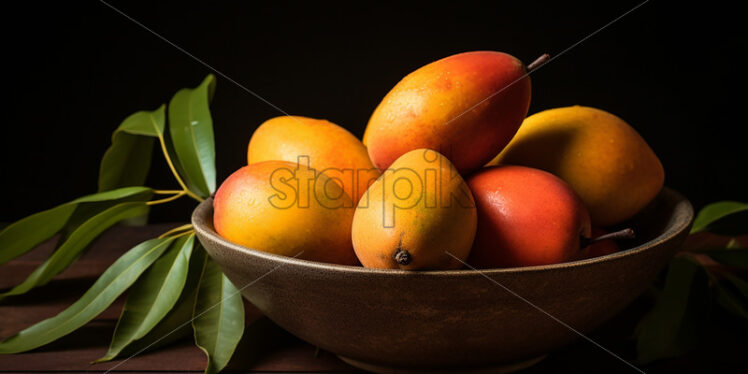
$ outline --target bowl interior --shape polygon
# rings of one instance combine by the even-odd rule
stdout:
[[[632,219],[607,229],[613,231],[625,228],[633,228],[636,234],[635,238],[626,241],[618,252],[598,257],[548,265],[489,269],[479,269],[485,273],[503,273],[528,272],[566,268],[607,261],[632,255],[669,240],[678,235],[688,231],[693,221],[694,215],[693,207],[688,200],[675,190],[665,187],[654,200]],[[229,241],[220,236],[215,230],[212,219],[213,213],[212,198],[208,198],[193,211],[192,222],[199,236],[219,245],[225,250],[286,264],[292,264],[313,268],[344,272],[358,272],[392,274],[409,274],[413,271],[391,269],[372,269],[359,266],[342,265],[312,261],[269,253],[243,246]],[[476,272],[468,267],[457,270],[437,270],[417,271],[420,275],[455,275]]]
[[[212,200],[205,200],[195,211],[192,218],[199,239],[210,255],[248,300],[279,325],[293,334],[321,348],[357,362],[396,368],[410,367],[421,368],[479,366],[529,360],[580,337],[577,332],[586,333],[605,321],[643,292],[676,251],[687,233],[693,218],[693,210],[686,198],[666,187],[646,209],[624,225],[635,229],[638,238],[622,251],[605,256],[554,265],[484,270],[418,271],[375,269],[322,263],[271,254],[237,245],[222,238],[215,232],[212,222]]]

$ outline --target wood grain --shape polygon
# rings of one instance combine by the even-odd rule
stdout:
[[[156,351],[143,353],[131,359],[93,365],[88,363],[105,354],[124,300],[123,296],[103,313],[87,325],[62,339],[30,352],[13,355],[0,355],[0,372],[106,371],[116,366],[114,372],[150,372],[154,371],[187,372],[202,372],[205,365],[205,357],[189,337]],[[0,338],[5,338],[43,319],[54,316],[76,300],[90,287],[100,274],[124,252],[141,241],[148,239],[178,225],[151,225],[144,227],[115,227],[104,233],[78,261],[48,284],[27,294],[9,299],[0,304]],[[241,342],[227,370],[251,372],[350,372],[355,370],[329,353],[323,353],[315,357],[315,348],[280,331],[270,331],[274,338],[275,342]],[[52,252],[56,239],[51,239],[32,251],[0,268],[0,289],[10,287],[22,280]],[[263,316],[249,304],[247,308],[247,320],[252,321]]]

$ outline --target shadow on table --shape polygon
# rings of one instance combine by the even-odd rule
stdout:
[[[36,352],[42,352],[63,351],[78,350],[88,348],[104,347],[108,346],[110,340],[116,324],[116,320],[110,319],[104,319],[102,320],[95,320],[78,329],[74,332],[46,345],[34,350]]]
[[[34,289],[25,294],[21,295],[11,296],[1,302],[4,305],[12,306],[45,305],[62,303],[68,301],[67,304],[71,304],[81,297],[94,283],[98,277],[94,276],[85,276],[72,278],[56,279],[45,285]],[[5,289],[0,289],[0,292],[10,291],[10,287]]]
[[[278,326],[268,318],[263,317],[246,327],[243,335],[239,343],[231,360],[226,367],[227,370],[238,370],[251,368],[270,353],[282,347],[299,342],[299,339],[295,337]]]

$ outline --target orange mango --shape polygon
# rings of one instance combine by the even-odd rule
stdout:
[[[363,196],[367,188],[379,175],[379,171],[372,165],[366,149],[358,139],[344,128],[329,121],[298,116],[279,116],[266,121],[254,132],[248,145],[247,158],[249,164],[271,160],[280,160],[298,163],[318,170],[342,185],[345,192],[351,197],[354,204]]]
[[[218,234],[230,241],[250,248],[271,253],[330,263],[353,265],[358,263],[352,248],[350,233],[354,210],[350,199],[338,184],[325,175],[307,167],[284,161],[264,161],[242,167],[226,179],[217,190],[214,200],[214,225]]]
[[[374,165],[381,170],[388,168],[398,157],[414,149],[425,148],[436,150],[446,156],[463,175],[486,164],[511,140],[528,111],[531,93],[530,79],[522,62],[507,53],[487,51],[478,51],[453,55],[424,66],[406,76],[388,93],[374,111],[368,123],[364,138],[371,159]]]

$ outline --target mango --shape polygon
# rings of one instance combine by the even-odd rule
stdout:
[[[582,238],[589,238],[591,233],[590,216],[584,204],[567,183],[550,173],[537,169],[512,165],[482,169],[469,177],[467,182],[475,198],[478,214],[478,227],[473,247],[467,262],[475,268],[500,268],[555,264],[572,260],[581,252]]]
[[[217,190],[214,200],[214,226],[219,235],[232,242],[254,249],[280,255],[293,256],[309,260],[339,264],[352,265],[358,264],[350,238],[351,226],[355,209],[349,198],[338,184],[324,174],[299,164],[283,161],[264,161],[242,167],[226,179]]]
[[[426,65],[409,74],[393,87],[377,107],[370,118],[365,133],[364,138],[372,163],[381,170],[388,168],[397,158],[410,151],[422,148],[433,149],[447,156],[458,170],[464,175],[486,164],[508,143],[517,130],[528,111],[531,93],[530,79],[522,62],[509,54],[490,51],[478,51],[453,55]]]
[[[344,128],[326,120],[297,116],[279,116],[266,121],[253,133],[248,146],[247,154],[248,164],[271,160],[279,160],[299,163],[316,169],[341,184],[347,195],[351,197],[354,204],[358,202],[369,186],[381,174],[371,163],[366,149],[358,139]]]
[[[354,216],[351,235],[355,252],[362,265],[371,268],[382,268],[416,270],[435,269],[459,269],[469,253],[476,232],[477,216],[473,197],[467,185],[451,162],[444,156],[433,150],[418,149],[406,153],[399,158],[370,186],[368,193],[370,201],[360,200]]]
[[[513,140],[489,165],[505,164],[522,165],[545,170],[558,176],[569,184],[589,209],[593,226],[607,226],[617,224],[632,217],[648,204],[660,191],[664,182],[664,169],[659,159],[641,136],[630,126],[619,117],[599,109],[581,106],[572,106],[547,110],[530,116],[524,121]]]

